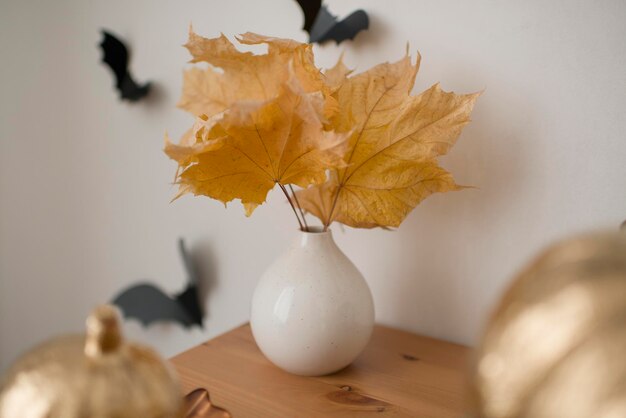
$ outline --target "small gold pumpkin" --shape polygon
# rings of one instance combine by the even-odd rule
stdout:
[[[0,385],[0,418],[177,418],[182,416],[182,399],[178,384],[167,364],[151,349],[122,341],[117,311],[111,305],[97,307],[88,319],[86,336],[79,335],[62,337],[47,342],[21,357],[10,369]]]
[[[476,416],[484,418],[583,418],[596,417],[609,418],[626,417],[626,236],[622,234],[584,236],[564,242],[549,249],[518,277],[505,294],[490,320],[478,349],[472,374],[473,397]]]

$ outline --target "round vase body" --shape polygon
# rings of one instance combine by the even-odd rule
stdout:
[[[291,373],[310,376],[329,374],[347,366],[363,351],[372,333],[374,322],[374,308],[371,292],[361,273],[335,244],[331,232],[302,232],[290,248],[271,265],[261,278],[254,292],[251,311],[251,325],[253,334],[259,348],[272,363]]]

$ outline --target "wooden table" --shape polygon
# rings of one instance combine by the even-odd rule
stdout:
[[[352,365],[335,374],[319,377],[302,377],[289,374],[272,365],[261,353],[254,342],[249,325],[246,324],[174,357],[171,361],[179,373],[185,393],[200,387],[208,389],[212,402],[230,412],[233,418],[309,418],[356,417],[459,418],[464,412],[464,378],[469,351],[466,347],[377,325],[367,349]]]

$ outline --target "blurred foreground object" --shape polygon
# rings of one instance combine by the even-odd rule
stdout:
[[[228,412],[212,403],[208,391],[204,389],[196,389],[185,396],[185,407],[186,413],[185,418],[233,418]]]
[[[608,418],[626,417],[626,234],[588,235],[569,240],[550,248],[517,278],[505,294],[489,322],[478,350],[472,377],[475,413],[477,417],[486,418],[558,417],[577,418],[599,417]]]
[[[124,342],[120,331],[118,314],[113,306],[104,305],[95,309],[88,319],[86,336],[78,335],[57,338],[41,345],[20,358],[9,370],[0,387],[0,418],[139,418],[177,418],[182,416],[182,401],[178,384],[168,365],[151,349],[133,344]]]

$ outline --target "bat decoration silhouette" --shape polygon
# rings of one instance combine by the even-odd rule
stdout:
[[[121,99],[133,102],[137,101],[145,97],[149,92],[151,86],[149,82],[142,85],[137,84],[133,79],[128,69],[130,54],[125,44],[115,36],[106,30],[102,30],[103,40],[99,45],[103,52],[103,56],[102,61],[110,68],[114,75],[115,79],[115,85],[120,94]]]
[[[132,286],[115,297],[112,303],[119,307],[126,318],[136,318],[145,326],[158,321],[178,322],[186,328],[196,325],[203,327],[203,313],[201,308],[198,287],[199,280],[197,269],[185,247],[183,239],[178,239],[179,249],[188,278],[188,283],[186,289],[172,298],[150,283],[143,283]]]
[[[322,6],[322,0],[297,0],[304,14],[304,24],[303,29],[309,33],[309,42],[321,44],[329,40],[333,40],[338,44],[347,39],[353,39],[360,31],[368,29],[369,25],[369,18],[366,12],[360,9],[353,12],[341,21],[331,14],[325,6]]]

